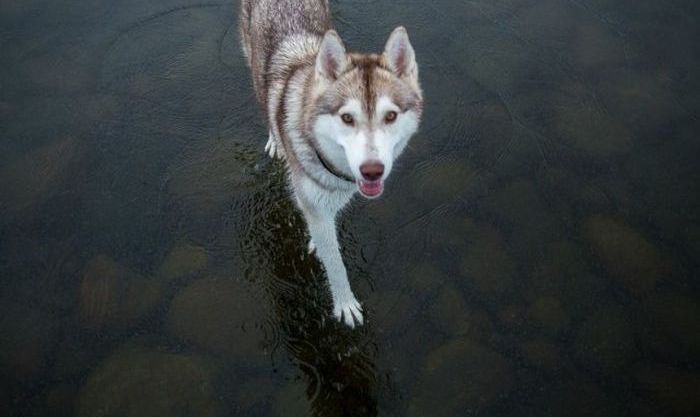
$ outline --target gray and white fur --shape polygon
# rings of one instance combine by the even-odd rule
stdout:
[[[363,322],[362,308],[351,290],[339,248],[335,223],[337,214],[357,192],[368,199],[380,196],[394,162],[418,127],[422,112],[423,103],[414,51],[404,27],[397,27],[390,35],[382,54],[348,53],[338,35],[331,27],[330,8],[327,0],[241,0],[240,27],[243,50],[251,70],[256,96],[266,114],[270,130],[265,150],[270,156],[284,159],[287,165],[289,183],[296,202],[306,221],[310,235],[309,250],[315,251],[328,276],[335,317],[352,327]]]

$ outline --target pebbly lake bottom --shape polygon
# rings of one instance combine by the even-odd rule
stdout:
[[[367,324],[353,332],[332,320],[323,270],[307,253],[303,222],[288,198],[281,165],[264,157],[265,130],[240,51],[236,27],[237,3],[99,1],[62,3],[35,0],[0,4],[2,50],[0,118],[0,415],[23,416],[688,416],[700,414],[700,287],[700,232],[697,155],[700,53],[696,44],[698,8],[693,2],[521,0],[417,2],[331,1],[336,27],[350,49],[379,50],[392,27],[405,24],[416,49],[426,101],[424,121],[378,201],[355,201],[339,221],[340,240],[351,283],[366,310]]]

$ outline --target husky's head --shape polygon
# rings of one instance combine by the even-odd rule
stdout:
[[[417,130],[422,112],[422,93],[419,86],[417,65],[414,52],[405,29],[399,26],[390,35],[383,54],[348,54],[335,30],[327,32],[322,40],[316,62],[312,95],[314,99],[309,114],[309,128],[321,151],[338,167],[354,176],[360,193],[366,198],[375,198],[382,194],[384,181],[390,173],[395,159],[400,155],[413,133]]]

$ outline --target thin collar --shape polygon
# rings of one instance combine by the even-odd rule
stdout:
[[[339,171],[330,163],[325,160],[317,148],[314,148],[315,153],[323,167],[331,174],[336,177],[340,179],[351,183],[355,183],[355,179]]]

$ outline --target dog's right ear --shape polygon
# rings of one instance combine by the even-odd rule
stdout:
[[[319,51],[316,60],[316,73],[333,82],[343,72],[348,64],[348,60],[345,48],[338,34],[333,30],[328,30],[325,34],[321,43]]]

